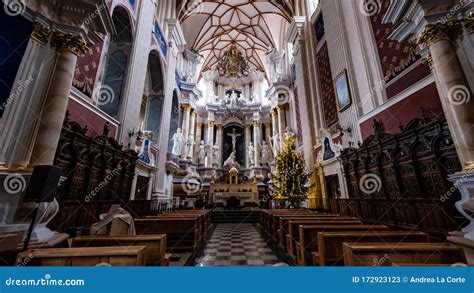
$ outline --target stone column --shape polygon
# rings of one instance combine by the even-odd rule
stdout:
[[[130,201],[135,200],[136,193],[136,189],[138,177],[138,174],[134,174],[133,181],[132,179],[132,184],[131,189],[129,201],[130,199]]]
[[[245,126],[245,141],[246,159],[246,167],[249,168],[250,168],[250,160],[247,152],[247,148],[248,144],[252,141],[251,134],[251,125],[247,124]]]
[[[208,167],[212,167],[213,156],[212,155],[212,148],[214,144],[214,126],[215,122],[213,121],[208,121],[207,125],[208,127],[208,131],[207,129],[208,135],[208,142],[207,140],[208,149],[207,162],[206,166]]]
[[[457,57],[456,42],[463,32],[463,28],[460,21],[455,20],[444,24],[440,23],[428,24],[422,34],[418,39],[419,44],[428,45],[432,60],[432,68],[443,107],[446,118],[461,162],[465,169],[474,169],[474,134],[472,130],[474,127],[474,99],[468,82],[458,58]]]
[[[272,135],[274,136],[279,133],[278,123],[278,119],[276,111],[273,109],[271,110],[272,126]]]
[[[265,129],[265,140],[268,145],[271,145],[272,140],[271,139],[272,134],[271,131],[271,124],[269,122],[265,122],[267,123],[264,123]]]
[[[280,105],[277,107],[278,125],[278,131],[280,139],[280,144],[283,145],[283,136],[285,128],[285,115],[284,106]]]
[[[186,141],[188,140],[190,127],[190,114],[192,109],[191,105],[187,104],[183,106],[183,111],[182,130],[183,135]],[[184,160],[187,158],[187,150],[182,154],[181,158]]]
[[[223,144],[223,126],[222,124],[218,124],[217,126],[216,137],[216,144],[219,148],[219,152],[221,155],[219,159],[218,166],[219,167],[221,167],[222,162]]]
[[[260,167],[260,128],[261,124],[260,121],[254,120],[256,121],[253,121],[254,141],[255,157],[255,167]]]
[[[36,138],[30,163],[30,167],[37,165],[53,165],[56,150],[59,140],[68,104],[70,92],[78,56],[87,52],[87,46],[85,40],[80,36],[76,36],[58,31],[53,34],[51,41],[51,47],[58,51],[55,67],[51,77],[51,81],[47,92]]]
[[[190,127],[189,136],[194,138],[196,141],[195,136],[196,118],[196,113],[197,112],[193,111],[191,113]],[[192,152],[193,156],[191,159],[192,160],[193,160],[195,152],[196,146],[195,144],[194,146],[193,144],[191,154]]]
[[[202,132],[202,128],[203,124],[201,122],[197,122],[195,128],[196,126],[195,137],[195,142],[194,157],[194,161],[197,162],[199,161],[199,147],[201,142]]]

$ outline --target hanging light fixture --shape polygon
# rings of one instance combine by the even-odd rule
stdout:
[[[223,56],[219,60],[217,67],[220,76],[223,76],[228,78],[235,77],[247,77],[250,72],[250,67],[246,58],[242,56],[242,53],[238,50],[236,45],[232,44],[229,50],[225,52]]]

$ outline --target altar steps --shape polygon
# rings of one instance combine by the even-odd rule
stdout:
[[[212,222],[215,223],[255,223],[259,222],[259,211],[257,210],[252,211],[246,210],[213,210],[212,213]]]

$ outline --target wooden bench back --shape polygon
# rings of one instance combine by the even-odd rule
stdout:
[[[167,264],[167,260],[165,259],[166,249],[166,241],[167,239],[166,234],[159,234],[155,235],[151,234],[150,235],[130,236],[83,236],[72,239],[71,247],[100,247],[115,246],[119,247],[124,246],[146,246],[145,252],[146,256],[146,265],[159,266]]]
[[[342,220],[338,219],[324,220],[302,219],[304,220],[293,220],[289,221],[288,226],[288,234],[295,240],[299,240],[300,236],[299,231],[299,226],[304,225],[362,225],[363,223],[359,220]]]
[[[465,263],[466,259],[462,249],[456,245],[441,243],[407,243],[385,244],[357,244],[343,243],[344,263],[347,266],[372,266],[377,259],[380,266],[390,266],[394,263],[402,263],[437,264],[444,263],[449,264],[460,263]]]
[[[371,232],[364,231],[362,232],[322,232],[318,233],[318,251],[319,258],[318,263],[313,265],[327,266],[325,265],[343,265],[343,243],[398,243],[402,242],[415,243],[429,243],[429,235],[422,232],[399,232],[369,231]]]
[[[94,266],[105,263],[114,266],[144,266],[146,263],[145,246],[129,246],[115,247],[91,247],[67,248],[30,249],[19,254],[17,260],[17,265],[32,266]]]

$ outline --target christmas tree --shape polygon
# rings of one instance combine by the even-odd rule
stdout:
[[[309,183],[310,174],[306,171],[304,159],[301,153],[297,152],[296,149],[295,138],[291,135],[287,135],[284,140],[284,145],[280,153],[276,158],[276,174],[274,178],[274,182],[273,199],[280,201],[289,201],[293,207],[300,208],[303,201],[307,199],[309,191],[308,181]]]

